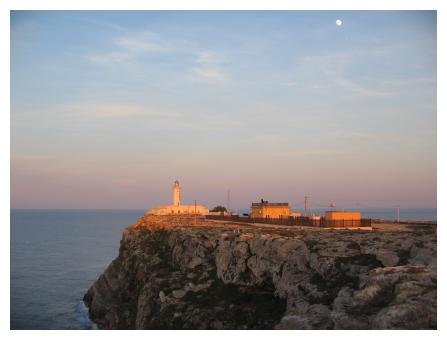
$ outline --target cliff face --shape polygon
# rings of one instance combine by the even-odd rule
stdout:
[[[436,230],[391,232],[339,231],[242,225],[221,222],[199,221],[186,217],[177,218],[146,216],[124,231],[118,256],[88,291],[84,298],[92,320],[104,329],[346,329],[436,329]]]

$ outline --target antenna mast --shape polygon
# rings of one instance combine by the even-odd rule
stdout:
[[[198,224],[197,223],[197,200],[195,200],[194,203],[194,225]]]
[[[304,216],[306,217],[308,216],[307,209],[307,203],[309,198],[310,198],[309,196],[305,196],[304,199]]]
[[[227,212],[230,216],[230,189],[228,189],[227,192]]]

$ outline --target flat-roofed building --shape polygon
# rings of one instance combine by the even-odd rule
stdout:
[[[303,216],[300,214],[302,213],[297,211],[295,212],[291,211],[289,216],[294,217],[299,217]]]
[[[251,218],[273,218],[275,219],[280,218],[288,218],[291,214],[290,208],[288,203],[270,203],[267,201],[261,200],[261,203],[252,203],[251,208]]]
[[[329,227],[356,227],[361,226],[361,213],[358,211],[327,211],[325,214],[325,225]]]

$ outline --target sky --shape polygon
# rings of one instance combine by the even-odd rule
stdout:
[[[310,196],[310,207],[327,208],[331,203],[340,208],[382,208],[386,207],[427,208],[436,206],[436,11],[430,11],[200,11],[112,11],[12,11],[11,16],[11,208],[148,208],[171,202],[171,190],[174,180],[180,180],[183,204],[227,205],[227,190],[231,190],[231,208],[246,208],[262,198],[274,202],[289,202],[293,207],[303,208],[305,195]],[[342,26],[335,25],[336,19],[342,20]]]

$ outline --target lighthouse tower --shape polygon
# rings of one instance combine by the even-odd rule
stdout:
[[[172,205],[165,205],[150,209],[147,213],[149,215],[208,215],[209,211],[207,207],[201,205],[197,205],[196,200],[194,205],[181,205],[181,199],[180,194],[181,188],[178,180],[176,180],[172,188]]]
[[[180,187],[179,182],[177,179],[174,183],[173,190],[173,206],[180,206]]]

